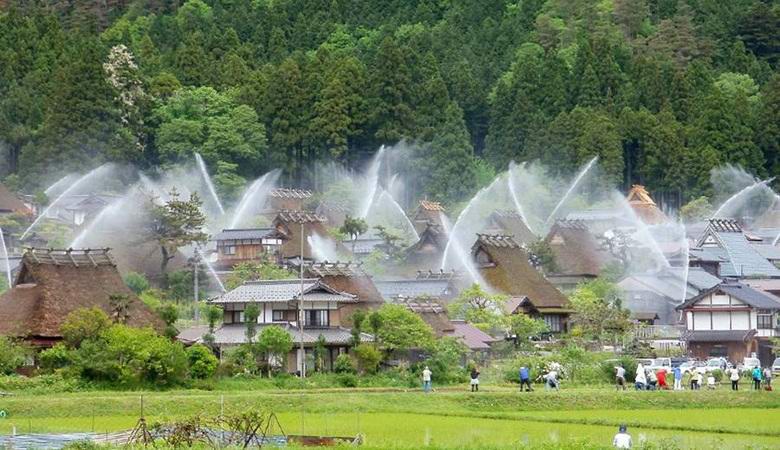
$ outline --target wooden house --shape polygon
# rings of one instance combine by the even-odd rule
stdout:
[[[8,189],[4,184],[0,183],[0,215],[11,214],[15,214],[27,216],[31,216],[34,212],[33,209],[15,194]]]
[[[350,262],[319,262],[304,265],[304,276],[308,278],[316,278],[332,288],[355,296],[358,302],[344,304],[341,313],[348,323],[350,317],[357,309],[368,310],[374,310],[379,308],[384,304],[384,300],[373,280],[363,269],[362,264]]]
[[[509,235],[500,235],[479,234],[471,252],[480,274],[488,285],[499,292],[518,300],[516,306],[509,313],[523,313],[543,319],[552,332],[563,332],[567,330],[568,317],[571,312],[568,299],[536,269],[528,262],[528,253]]]
[[[722,283],[686,301],[676,308],[684,313],[686,330],[682,337],[692,355],[699,358],[716,357],[724,357],[733,363],[740,363],[742,359],[756,353],[764,365],[769,365],[773,361],[769,338],[780,337],[780,298],[735,281],[727,280]]]
[[[715,276],[721,278],[780,278],[780,270],[774,265],[751,243],[754,238],[744,232],[738,221],[730,219],[710,219],[706,227],[690,251],[690,264],[694,267],[700,267]]]
[[[332,367],[337,356],[348,351],[351,340],[351,330],[344,326],[348,318],[348,311],[345,306],[361,302],[357,296],[337,290],[317,278],[252,281],[209,301],[223,309],[223,325],[214,332],[214,344],[222,351],[241,344],[247,343],[245,313],[247,306],[256,305],[260,312],[257,322],[257,332],[260,333],[264,327],[276,325],[288,332],[296,345],[284,361],[271,361],[291,373],[301,370],[304,356],[297,345],[303,340],[305,357],[309,359],[313,357],[314,345],[320,337],[324,338],[327,354],[325,361],[326,367]],[[303,333],[299,327],[299,302],[303,293],[302,304]],[[371,341],[373,337],[364,333],[360,340]]]
[[[222,269],[229,269],[238,264],[246,262],[257,262],[264,259],[276,258],[281,248],[283,241],[281,237],[274,228],[255,228],[251,229],[224,229],[212,239],[216,241],[217,261],[215,265]]]
[[[408,266],[418,270],[427,270],[440,265],[447,243],[448,238],[446,233],[442,226],[434,223],[428,222],[423,230],[419,234],[419,240],[405,251],[405,261]]]
[[[127,312],[127,325],[141,327],[150,326],[161,332],[164,328],[164,322],[135,295],[125,284],[108,249],[62,250],[30,249],[23,256],[14,287],[0,296],[0,335],[21,339],[35,347],[49,348],[62,340],[60,327],[70,312],[83,308],[98,307],[111,316],[116,312],[111,297],[124,295],[129,301]]]

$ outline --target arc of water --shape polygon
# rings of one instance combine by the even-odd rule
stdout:
[[[73,192],[87,180],[100,173],[114,166],[110,163],[107,163],[96,168],[81,177],[65,190],[52,202],[49,205],[20,236],[20,240],[23,240],[28,234],[42,219],[46,217],[50,210],[62,200],[66,196]]]
[[[367,175],[366,180],[368,184],[367,196],[364,199],[360,208],[360,218],[365,219],[369,213],[376,196],[379,185],[379,171],[381,167],[383,158],[386,151],[386,146],[382,145],[372,160],[367,171]]]
[[[2,246],[3,256],[5,260],[6,272],[7,279],[8,285],[8,289],[12,288],[13,283],[12,279],[10,263],[6,245],[5,240],[5,236],[1,227],[0,229],[0,242],[2,242]]]
[[[405,228],[414,239],[415,243],[418,239],[419,241],[419,236],[414,227],[412,223],[406,214],[400,206],[395,200],[389,192],[380,188],[380,191],[377,196],[377,201],[372,204],[372,209],[378,205],[381,204],[380,199],[386,199],[399,216],[403,218]]]
[[[66,183],[74,178],[75,174],[67,174],[51,185],[45,189],[44,193],[48,196],[60,189],[62,185],[66,184]]]
[[[199,153],[196,152],[194,153],[197,165],[200,171],[209,192],[211,196],[215,202],[220,212],[220,214],[224,214],[225,212],[221,202],[216,192],[215,188],[209,175],[204,161]]]
[[[683,230],[682,238],[683,246],[683,258],[684,256],[683,264],[683,278],[682,297],[680,303],[684,303],[687,299],[688,279],[689,275],[690,253],[690,247],[688,241],[686,237],[685,228],[683,224]]]
[[[516,210],[521,219],[526,227],[533,232],[534,231],[531,227],[527,219],[522,206],[517,195],[513,175],[515,165],[514,161],[510,162],[509,170],[507,174],[507,187],[509,191]],[[524,167],[525,163],[524,161],[520,167]]]
[[[775,176],[771,178],[757,181],[751,185],[747,186],[739,191],[733,195],[722,204],[713,214],[710,218],[719,218],[723,211],[739,198],[745,195],[753,190],[762,186],[765,186],[775,180]]]
[[[259,204],[261,199],[257,198],[258,194],[270,189],[276,182],[281,172],[277,169],[267,173],[255,180],[243,194],[230,223],[228,228],[235,228],[239,226],[244,217],[253,205],[263,206]]]
[[[86,238],[94,233],[97,227],[108,217],[112,216],[117,212],[122,211],[125,206],[126,197],[121,197],[102,209],[98,215],[93,219],[91,223],[80,232],[69,245],[70,248],[78,248],[83,246]]]
[[[556,205],[548,217],[545,222],[545,226],[549,226],[552,220],[554,220],[559,209],[563,206],[570,196],[574,193],[585,176],[599,159],[598,155],[590,160],[579,172],[561,199]]]
[[[217,283],[222,293],[226,292],[225,286],[224,285],[220,279],[214,268],[209,261],[205,258],[201,258],[201,260],[206,266],[210,274],[214,279]]]

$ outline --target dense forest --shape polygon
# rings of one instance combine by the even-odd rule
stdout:
[[[0,145],[3,154],[2,175],[10,186],[33,192],[68,171],[81,171],[110,160],[149,169],[191,159],[196,150],[205,157],[224,196],[234,195],[247,180],[275,167],[285,169],[285,184],[309,186],[317,163],[335,161],[351,167],[362,163],[383,144],[407,143],[409,179],[418,180],[417,194],[453,203],[472,193],[511,161],[538,160],[566,176],[597,154],[609,181],[620,187],[639,182],[656,192],[671,192],[688,199],[708,193],[711,168],[726,163],[738,164],[761,177],[778,174],[780,157],[780,2],[768,0],[281,0],[5,0],[0,10]]]

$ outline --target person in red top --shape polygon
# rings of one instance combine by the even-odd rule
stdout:
[[[664,390],[668,389],[668,387],[666,383],[666,371],[663,369],[659,369],[656,374],[659,389],[663,389]]]

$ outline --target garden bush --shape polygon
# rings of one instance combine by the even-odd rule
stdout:
[[[14,341],[6,337],[0,336],[0,374],[10,374],[15,372],[15,370],[23,366],[26,360],[28,352],[26,348]]]
[[[204,379],[212,377],[216,372],[219,362],[210,349],[202,345],[193,345],[186,350],[190,375],[194,379]]]
[[[355,374],[356,370],[355,364],[351,356],[345,353],[341,353],[343,354],[338,355],[334,363],[334,372],[339,373],[350,373]]]
[[[636,374],[637,362],[635,358],[631,356],[624,355],[616,359],[612,359],[604,361],[600,364],[603,378],[603,381],[611,383],[615,381],[615,367],[622,365],[626,372],[626,379],[630,384],[635,378]]]
[[[142,274],[135,272],[129,272],[125,275],[124,280],[125,284],[136,294],[138,295],[147,290],[150,286],[148,279]]]
[[[356,347],[354,351],[361,373],[373,374],[377,371],[382,358],[382,356],[378,349],[371,344],[363,343]]]

